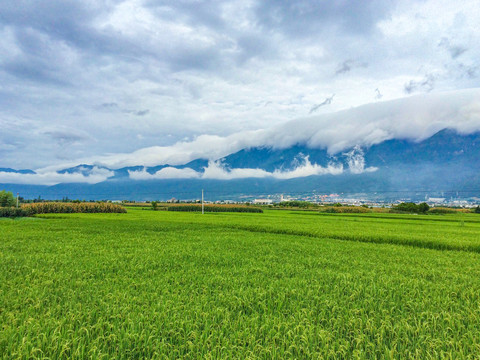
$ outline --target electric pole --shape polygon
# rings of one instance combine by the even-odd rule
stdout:
[[[204,213],[204,191],[202,188],[202,216]]]

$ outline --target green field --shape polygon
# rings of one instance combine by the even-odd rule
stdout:
[[[216,213],[199,214],[129,209],[127,214],[87,214],[45,215],[15,220],[0,219],[0,357],[6,359],[26,358],[75,359],[213,358],[240,359],[328,358],[337,359],[404,359],[478,359],[480,352],[480,216],[475,214],[433,215],[355,214],[320,214],[315,212],[267,211],[262,214]]]

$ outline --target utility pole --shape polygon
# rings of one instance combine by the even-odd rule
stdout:
[[[204,191],[202,188],[202,216],[204,213]]]
[[[19,206],[19,194],[17,191],[16,207],[18,210]]]

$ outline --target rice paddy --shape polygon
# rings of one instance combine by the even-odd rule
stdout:
[[[429,215],[361,214],[321,214],[312,212],[266,211],[262,214],[236,213],[190,213],[129,209],[127,214],[50,214],[16,220],[0,219],[0,357],[6,359],[150,359],[236,358],[241,359],[370,359],[374,358],[397,359],[477,358],[480,353],[480,216],[475,214]]]

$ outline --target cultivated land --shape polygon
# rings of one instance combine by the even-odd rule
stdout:
[[[0,220],[0,356],[5,359],[24,358],[129,358],[264,358],[387,358],[478,358],[480,351],[480,216],[473,214],[435,215],[353,214],[320,214],[312,212],[270,211],[260,214],[216,213],[201,214],[129,209],[127,214],[88,214],[44,215],[33,218]]]

